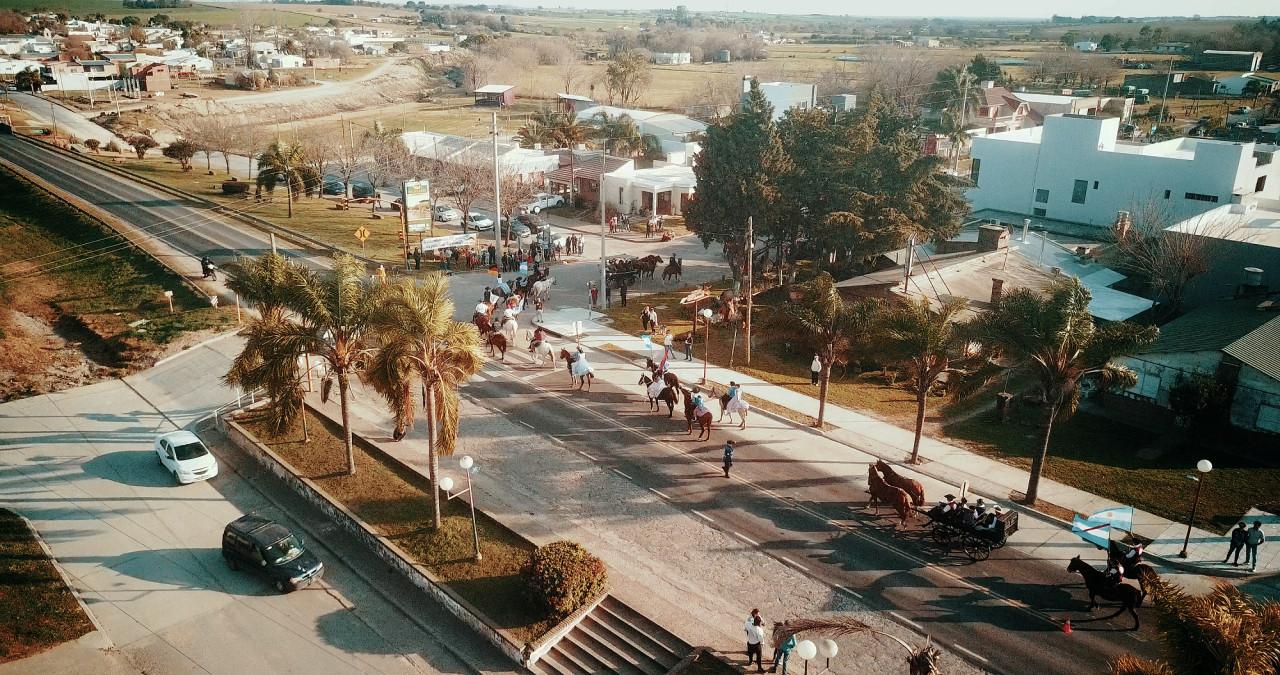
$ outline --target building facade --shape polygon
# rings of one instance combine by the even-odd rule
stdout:
[[[1070,115],[1050,115],[1043,126],[1001,133],[974,139],[971,154],[973,188],[966,194],[975,211],[990,209],[1103,227],[1113,224],[1119,211],[1132,211],[1136,204],[1153,201],[1166,207],[1174,218],[1185,219],[1234,202],[1276,198],[1280,193],[1280,164],[1271,161],[1277,147],[1187,137],[1154,144],[1117,142],[1120,119]]]

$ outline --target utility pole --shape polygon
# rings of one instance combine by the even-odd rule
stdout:
[[[607,281],[606,248],[606,223],[605,192],[603,186],[603,180],[607,165],[607,150],[601,150],[601,169],[597,184],[599,196],[601,248],[600,269],[600,292],[608,300]]]
[[[746,365],[750,366],[751,358],[752,320],[753,296],[753,268],[754,246],[753,218],[749,215],[748,219],[745,248],[746,252],[746,317],[744,322],[746,338],[745,349],[745,357]]]
[[[1158,121],[1157,126],[1162,125],[1165,113],[1167,109],[1167,96],[1173,71],[1173,64],[1174,60],[1171,55],[1170,61],[1169,71],[1166,76],[1166,85],[1162,96],[1161,109]]]
[[[51,110],[51,117],[53,128],[53,135],[55,138],[59,135],[58,130],[56,118],[56,109],[51,97],[49,101]]]
[[[497,115],[495,110],[492,114],[493,169],[494,173],[494,197],[495,225],[494,229],[495,251],[494,259],[490,263],[497,267],[497,261],[501,259],[502,254],[501,219],[500,182],[498,146],[498,136]]]

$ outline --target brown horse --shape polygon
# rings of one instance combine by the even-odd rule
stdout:
[[[670,388],[679,388],[679,377],[673,372],[669,371],[662,374],[662,378],[665,385]],[[647,358],[646,368],[656,377],[659,371],[659,366],[651,358]]]
[[[488,316],[481,314],[477,314],[473,317],[473,321],[481,336],[485,336],[495,331],[494,330]]]
[[[678,282],[681,278],[682,272],[682,266],[678,263],[674,265],[670,264],[665,266],[662,275],[662,280],[664,284],[670,279],[673,279]]]
[[[1084,562],[1077,554],[1070,562],[1067,568],[1067,572],[1077,572],[1082,575],[1090,599],[1089,612],[1098,607],[1097,597],[1110,601],[1119,602],[1121,606],[1116,612],[1102,619],[1114,618],[1127,610],[1134,619],[1135,624],[1132,630],[1138,630],[1140,621],[1135,609],[1142,606],[1145,595],[1141,590],[1123,582],[1114,584],[1107,580],[1106,575],[1089,564]]]
[[[868,505],[876,505],[877,514],[879,510],[879,502],[893,507],[901,521],[901,525],[905,528],[912,512],[910,497],[905,490],[891,485],[885,482],[877,471],[875,465],[869,465],[869,487],[868,491],[871,496]]]
[[[653,384],[654,380],[648,375],[642,375],[638,383],[645,387],[646,395],[651,411],[660,411],[660,404],[664,402],[667,404],[669,411],[669,418],[673,416],[674,406],[678,397],[674,390],[670,387],[664,386],[657,397],[649,397],[648,392],[649,386]]]
[[[562,348],[559,354],[559,359],[564,360],[570,375],[571,386],[574,383],[575,377],[572,372],[573,360],[574,362],[573,354],[567,349]],[[591,372],[585,376],[580,378],[579,388],[584,388],[589,391],[594,376]]]
[[[661,256],[651,255],[641,258],[635,262],[641,272],[644,279],[651,280],[654,276],[657,265],[662,262]]]
[[[505,362],[505,352],[508,346],[506,334],[498,332],[493,332],[484,339],[488,345],[491,356],[500,355],[500,361]],[[499,353],[495,355],[495,349]]]
[[[684,402],[685,414],[687,425],[687,434],[692,434],[695,420],[700,428],[698,440],[703,440],[702,437],[705,433],[706,440],[710,441],[711,435],[712,421],[713,415],[709,410],[701,416],[697,415],[697,408],[693,398],[693,391],[680,388],[684,393]]]
[[[906,491],[911,498],[914,505],[917,509],[924,505],[924,491],[920,482],[897,474],[892,467],[883,461],[876,461],[875,466],[883,475],[885,482]]]

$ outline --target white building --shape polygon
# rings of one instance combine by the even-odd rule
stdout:
[[[1237,76],[1227,77],[1217,79],[1219,93],[1237,96],[1244,94],[1246,89],[1252,81],[1258,82],[1261,88],[1260,93],[1264,95],[1280,90],[1280,82],[1277,78],[1259,75],[1255,73],[1249,72]]]
[[[1073,49],[1083,52],[1095,52],[1098,48],[1098,44],[1091,41],[1078,41],[1073,44]]]
[[[937,48],[940,46],[940,42],[937,38],[927,37],[918,37],[920,36],[914,38],[914,42],[916,46],[927,48]]]
[[[671,53],[655,53],[652,57],[652,63],[662,65],[687,65],[691,63],[691,54],[686,52],[673,52]]]
[[[1129,121],[1133,112],[1134,99],[1122,97],[1107,97],[1091,96],[1081,97],[1053,94],[1014,92],[1012,96],[1028,105],[1030,111],[1023,126],[1042,125],[1046,117],[1057,114],[1092,115],[1102,115],[1119,117],[1123,122]]]
[[[694,156],[700,149],[700,145],[692,140],[695,135],[705,132],[707,125],[684,115],[655,111],[619,108],[605,105],[597,105],[579,109],[577,113],[579,121],[588,122],[602,114],[607,114],[614,119],[626,114],[635,122],[638,130],[643,135],[651,135],[657,139],[669,162],[680,164],[691,164]]]
[[[454,163],[482,168],[492,173],[493,159],[492,141],[488,139],[478,139],[427,132],[406,132],[402,136],[411,153],[421,158],[447,163]],[[525,149],[510,143],[498,143],[499,165],[504,175],[518,175],[524,181],[531,181],[541,185],[544,181],[544,175],[558,167],[558,158],[539,149]]]
[[[974,139],[971,152],[973,188],[966,194],[975,211],[990,209],[1016,214],[1105,227],[1114,223],[1117,212],[1132,210],[1136,203],[1153,200],[1168,207],[1175,218],[1184,219],[1230,203],[1280,197],[1280,163],[1270,162],[1277,147],[1187,137],[1154,144],[1117,142],[1120,119],[1083,116],[1050,115],[1042,126],[1000,133]]]
[[[301,68],[305,66],[306,60],[300,56],[285,54],[278,54],[270,57],[267,61],[267,66],[274,69],[282,69]]]
[[[773,117],[775,121],[782,118],[786,111],[792,108],[809,109],[816,107],[816,85],[806,83],[784,82],[760,82],[759,87],[774,109]],[[743,82],[743,101],[749,91],[752,78],[744,75]]]
[[[253,62],[258,65],[264,67],[268,66],[271,58],[279,54],[279,52],[275,45],[269,42],[256,42],[249,46],[249,54]]]
[[[0,76],[12,76],[29,69],[40,71],[43,64],[39,61],[23,60],[9,60],[5,59],[0,61]]]
[[[605,199],[624,213],[635,213],[644,210],[651,214],[670,215],[682,215],[695,190],[696,180],[691,166],[659,162],[649,169],[636,169],[633,162],[628,162],[625,166],[604,175],[603,180]]]

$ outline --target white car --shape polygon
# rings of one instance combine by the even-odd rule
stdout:
[[[176,484],[187,484],[214,478],[218,473],[218,464],[216,458],[211,454],[198,437],[188,431],[175,431],[160,436],[153,442],[158,463],[171,473]]]
[[[545,193],[540,193],[530,202],[522,207],[527,211],[536,214],[545,208],[550,208],[564,205],[564,198],[558,195],[553,195]]]
[[[492,230],[494,226],[493,220],[483,214],[472,212],[468,214],[467,221],[468,226],[473,230],[482,231]]]
[[[447,222],[461,218],[461,213],[454,208],[444,204],[437,204],[434,208],[434,216],[437,221]]]

